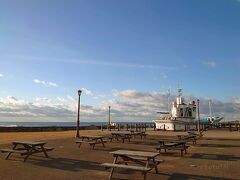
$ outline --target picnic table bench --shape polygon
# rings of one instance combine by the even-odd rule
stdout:
[[[143,136],[145,139],[147,135],[145,131],[134,131],[132,130],[130,131],[131,133],[134,137],[135,138],[138,134],[141,138],[142,140]]]
[[[80,138],[80,140],[76,140],[75,143],[78,144],[79,149],[80,148],[82,143],[88,143],[91,147],[92,145],[92,149],[94,149],[96,144],[102,144],[103,147],[105,147],[105,142],[106,144],[107,140],[105,140],[104,141],[103,136],[99,136],[85,135],[81,135]]]
[[[154,159],[160,154],[158,153],[151,152],[139,151],[117,150],[117,151],[110,152],[114,157],[113,163],[104,163],[100,165],[104,167],[107,169],[111,169],[109,177],[109,179],[111,179],[115,168],[118,169],[124,169],[132,171],[136,171],[141,172],[144,176],[144,180],[146,179],[147,173],[153,169],[154,168],[156,172],[157,173],[158,173],[158,169],[157,166],[162,162],[164,162],[162,160],[158,160]],[[140,166],[133,165],[129,165],[129,163],[134,163],[140,165]],[[119,159],[120,156],[123,161],[118,161]]]
[[[186,141],[181,140],[177,139],[169,138],[163,138],[159,140],[159,146],[155,148],[159,151],[160,154],[162,149],[166,152],[168,150],[180,150],[181,154],[181,156],[183,156],[183,152],[187,153],[187,150],[189,146],[187,144],[186,146]]]
[[[111,137],[109,137],[110,141],[112,142],[113,139],[116,139],[118,142],[120,138],[124,144],[125,140],[126,138],[130,143],[130,139],[132,138],[132,136],[131,132],[127,131],[126,132],[122,131],[120,132],[116,131],[118,132],[111,132]]]
[[[188,135],[194,135],[198,137],[199,138],[203,137],[203,132],[201,130],[198,134],[198,132],[188,131],[188,133],[187,131]]]
[[[179,140],[183,140],[187,142],[193,142],[191,143],[196,144],[197,138],[197,136],[195,135],[177,135],[177,136]]]
[[[40,153],[44,153],[45,157],[48,158],[48,156],[47,151],[51,151],[55,148],[49,147],[45,147],[46,142],[27,141],[26,141],[14,141],[13,143],[12,141],[13,147],[12,149],[1,149],[0,151],[3,153],[8,153],[5,159],[8,159],[12,153],[17,153],[21,155],[21,156],[25,156],[24,161],[25,163],[29,156],[33,155],[31,154]]]

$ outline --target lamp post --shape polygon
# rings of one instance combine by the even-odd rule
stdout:
[[[110,129],[111,123],[110,114],[111,106],[109,106],[109,116],[108,125]]]
[[[197,103],[198,111],[198,131],[200,134],[200,116],[199,103],[199,99],[197,99]]]
[[[78,97],[79,95],[78,102],[78,110],[77,123],[76,132],[77,130],[76,135],[76,137],[79,138],[80,136],[79,135],[79,131],[80,127],[79,129],[80,123],[80,98],[82,91],[80,90],[78,90]]]

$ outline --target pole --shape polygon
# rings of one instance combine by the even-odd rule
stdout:
[[[212,103],[210,99],[209,101],[209,111],[210,121],[212,124]]]
[[[168,95],[168,111],[170,112],[171,111],[170,106],[170,90],[169,88],[167,93]]]
[[[109,118],[108,125],[111,126],[110,111],[111,107],[110,105],[109,108]]]
[[[199,99],[197,99],[198,113],[198,131],[200,134],[200,116],[199,103]]]
[[[78,97],[79,95],[78,102],[78,110],[77,123],[76,132],[77,130],[76,135],[76,137],[79,138],[80,137],[79,132],[80,126],[79,128],[80,124],[80,102],[81,90],[78,90]]]

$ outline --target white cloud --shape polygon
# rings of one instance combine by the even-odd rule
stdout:
[[[126,62],[122,61],[123,62],[104,61],[88,59],[73,59],[69,58],[65,59],[57,58],[39,57],[29,56],[18,55],[17,57],[20,59],[29,60],[27,61],[32,60],[43,62],[47,61],[48,62],[58,62],[76,64],[84,64],[93,65],[104,66],[119,67],[128,68],[145,69],[149,69],[168,70],[173,70],[177,68],[172,66],[167,66],[156,64],[143,64]],[[16,57],[15,55],[14,57]]]
[[[72,101],[76,101],[75,100],[72,96],[68,95],[67,94],[67,98]]]
[[[90,90],[86,88],[81,88],[82,92],[86,94],[87,95],[93,95],[91,91],[92,90]]]
[[[217,65],[215,61],[208,61],[203,63],[209,67],[213,68]]]
[[[48,101],[49,99],[45,97],[37,97],[36,96],[35,101]]]
[[[4,77],[2,76],[4,75],[0,73],[0,78]]]
[[[39,83],[45,84],[45,81],[41,81],[37,79],[34,79],[34,83],[39,84],[41,84]]]
[[[111,98],[108,95],[108,99],[95,106],[85,105],[87,104],[81,104],[81,119],[84,121],[107,121],[108,115],[108,106],[111,105],[111,113],[113,121],[150,121],[158,117],[157,111],[166,111],[168,102],[168,93],[164,92],[142,92],[135,90],[122,90],[124,91],[113,90]],[[77,105],[77,100],[70,96],[58,97],[54,99],[50,99],[45,97],[38,97],[31,102],[24,101],[12,96],[5,97],[0,97],[0,119],[7,119],[11,118],[15,120],[18,118],[21,119],[40,120],[38,121],[46,120],[67,121],[65,120],[73,121],[76,119]],[[240,97],[234,97],[229,102],[225,102],[215,99],[212,100],[213,104],[213,112],[216,115],[224,114],[227,120],[235,120],[240,117]],[[208,116],[209,111],[208,106],[209,99],[205,98],[200,98],[200,108],[201,116]],[[197,97],[191,96],[184,96],[187,103],[197,99]],[[175,98],[175,96],[170,96],[172,102]]]
[[[40,84],[41,84],[48,87],[55,87],[59,86],[55,83],[41,80],[36,79],[32,80],[35,82],[33,83]]]
[[[16,97],[12,96],[8,96],[4,98],[1,98],[0,96],[0,102],[4,103],[5,104],[9,104],[13,106],[15,106],[20,105],[25,103],[24,100],[18,100]]]
[[[108,96],[104,94],[100,94],[100,95],[93,96],[93,99],[106,99]]]
[[[156,111],[166,111],[168,102],[168,93],[164,92],[155,92],[147,93],[141,92],[134,90],[127,90],[121,91],[113,90],[113,97],[115,98],[108,102],[105,102],[105,106],[110,103],[113,109],[117,109],[118,113],[115,115],[120,119],[124,119],[124,117],[130,119],[141,119],[150,120],[157,116]],[[224,114],[227,120],[236,120],[233,118],[240,117],[240,97],[235,98],[229,102],[223,102],[219,100],[213,100],[213,114],[218,115]],[[205,98],[200,98],[200,111],[203,116],[208,116],[209,112],[208,104],[210,100]],[[192,96],[185,96],[186,102],[190,102],[199,98]],[[170,98],[172,102],[175,98],[175,96],[171,96]]]
[[[50,86],[57,87],[58,85],[56,83],[50,82],[46,82],[46,84]]]
[[[44,118],[46,117],[59,119],[68,118],[72,118],[74,115],[75,106],[75,102],[62,101],[62,99],[60,98],[54,99],[50,99],[43,97],[42,98],[38,97],[37,96],[33,102],[29,102],[22,100],[20,100],[15,97],[11,96],[6,96],[8,97],[1,97],[0,100],[0,118],[15,118],[13,117],[20,118],[38,117],[34,120],[40,120],[37,118]]]

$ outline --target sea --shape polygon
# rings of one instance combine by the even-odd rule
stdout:
[[[0,127],[67,127],[76,126],[76,122],[0,122]],[[104,122],[80,122],[80,126],[91,126],[89,125],[101,126],[102,124],[106,125],[108,123]],[[151,122],[145,122],[142,121],[138,122],[115,122],[113,123],[120,124],[134,124],[153,123]]]

